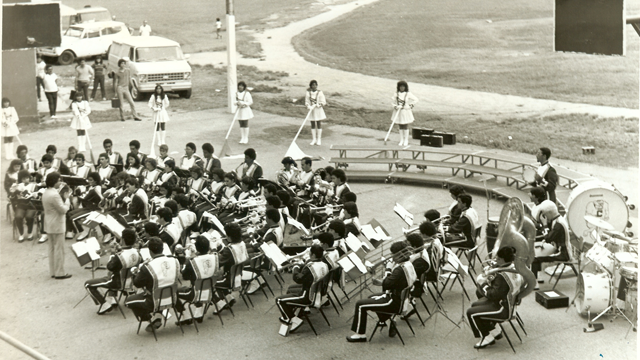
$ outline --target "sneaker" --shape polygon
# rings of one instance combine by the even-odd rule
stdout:
[[[108,100],[104,97],[103,96],[102,101],[106,101]]]
[[[121,121],[124,122],[126,120],[123,118],[121,118]]]
[[[40,239],[38,241],[39,243],[43,243],[47,241],[48,240],[48,236],[45,234],[43,235],[42,235]]]
[[[88,101],[93,102],[94,100],[94,98],[90,98],[90,100]]]
[[[283,317],[279,317],[279,321],[283,324],[288,325],[291,323],[289,321],[284,319]]]
[[[150,322],[150,323],[145,329],[145,331],[149,332],[153,332],[154,327],[156,330],[160,328],[162,325],[162,320],[160,319],[156,319],[152,322]]]
[[[20,235],[18,239],[18,242],[21,243],[25,240],[23,235]]]
[[[345,337],[348,342],[365,342],[367,341],[366,334],[354,334],[350,336]]]
[[[33,234],[29,234],[27,238],[27,241],[32,241],[33,239]]]
[[[495,340],[499,340],[502,339],[503,335],[502,334],[502,330],[499,326],[490,331],[490,335],[494,337]]]
[[[112,311],[115,307],[115,305],[113,304],[108,305],[110,306],[102,306],[102,308],[98,311],[98,315],[103,315],[108,313]]]
[[[303,320],[297,317],[294,317],[291,321],[291,327],[290,332],[292,332],[298,329],[303,324]]]
[[[74,237],[74,233],[70,231],[68,231],[67,233],[66,231],[65,238],[66,239],[72,239]]]
[[[249,295],[251,295],[255,293],[259,290],[261,286],[258,282],[259,281],[255,280],[251,282],[247,288],[246,293]]]
[[[134,121],[142,121],[140,118],[136,117],[134,117]]]
[[[389,337],[393,338],[394,337],[398,334],[396,326],[392,322],[390,326],[389,327],[389,334],[388,332]]]
[[[53,119],[57,119],[57,116],[56,115],[52,115],[51,118]]]
[[[474,345],[474,348],[479,349],[484,348],[488,346],[493,345],[495,344],[495,340],[492,335],[488,335],[487,337],[483,337],[481,340],[481,341]]]

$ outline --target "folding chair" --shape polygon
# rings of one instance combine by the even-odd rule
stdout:
[[[329,300],[333,305],[333,301],[329,298],[327,298],[327,291],[330,279],[329,277],[330,272],[321,279],[313,283],[310,288],[309,293],[309,297],[311,300],[311,304],[301,305],[291,305],[294,307],[294,311],[297,310],[301,312],[302,316],[307,322],[313,331],[316,336],[318,335],[315,328],[310,320],[308,315],[303,310],[307,307],[317,309],[323,317],[330,328],[331,326],[322,308],[322,306],[326,300]]]
[[[184,331],[182,327],[180,313],[176,311],[175,306],[177,295],[177,284],[172,285],[160,288],[153,292],[154,302],[154,309],[151,314],[151,319],[148,321],[151,327],[155,339],[157,342],[157,337],[156,330],[151,320],[153,315],[160,314],[164,320],[163,326],[166,327],[166,323],[168,318],[169,310],[173,309],[182,333],[184,336]],[[138,335],[142,324],[143,320],[137,316],[136,317],[139,323],[137,333]],[[164,315],[166,311],[167,315]]]
[[[227,308],[229,309],[233,316],[235,316],[232,309],[222,291],[238,291],[240,296],[244,302],[248,309],[249,307],[246,297],[248,296],[242,292],[243,288],[241,279],[243,268],[250,262],[248,260],[242,263],[233,265],[230,269],[228,274],[230,283],[229,286],[218,285],[217,284],[215,288],[219,296],[224,299],[227,304]],[[251,299],[248,300],[251,301]]]
[[[244,270],[252,273],[252,277],[248,280],[244,280],[245,284],[243,285],[245,294],[249,286],[253,281],[257,281],[258,279],[262,279],[269,290],[272,294],[272,296],[275,296],[268,282],[264,276],[262,267],[265,257],[266,256],[262,253],[250,259],[248,266],[245,267]],[[260,286],[260,289],[268,300],[268,296],[266,292],[262,286]]]
[[[114,291],[116,300],[116,306],[120,311],[126,320],[126,316],[122,308],[120,305],[120,301],[123,296],[125,296],[125,303],[129,295],[129,293],[133,291],[131,284],[127,288],[127,280],[129,280],[129,276],[131,272],[131,268],[121,269],[120,273],[121,285],[119,289],[111,290],[106,291]],[[99,313],[106,302],[99,307],[98,312]]]
[[[201,279],[197,279],[194,283],[193,287],[194,295],[194,299],[191,301],[185,301],[185,307],[188,308],[196,330],[199,334],[199,330],[197,324],[197,319],[193,315],[190,305],[198,303],[203,304],[204,308],[203,313],[203,317],[207,312],[209,307],[212,302],[214,290],[214,286],[216,277],[212,275],[212,277]],[[220,312],[215,303],[214,304],[215,309],[216,307],[217,314],[223,326],[223,321]]]
[[[401,303],[397,312],[392,312],[374,311],[378,314],[383,314],[390,315],[390,330],[392,326],[395,328],[398,336],[404,347],[405,343],[397,327],[395,320],[395,316],[402,316],[403,309],[405,302],[409,300],[410,292],[413,287],[413,283],[412,285],[402,290],[400,299]],[[381,323],[382,322],[378,321],[369,339],[370,343],[378,328],[382,327]],[[415,332],[412,327],[407,318],[403,318],[403,319],[410,329],[415,337]]]
[[[511,324],[511,326],[516,334],[522,343],[522,340],[516,329],[512,323],[511,320],[515,314],[515,310],[516,306],[515,305],[510,308],[512,309],[511,310],[509,316],[505,319],[495,319],[487,318],[487,319],[495,321],[497,325],[501,328],[502,334],[507,340],[510,346],[514,353],[516,353],[516,351],[511,341],[502,324],[507,321]]]
[[[338,276],[340,268],[339,268],[334,269],[329,271],[328,279],[327,296],[331,302],[338,315],[340,315],[339,311],[338,310],[335,305],[337,303],[343,311],[344,309],[337,296],[333,288],[335,284],[334,278],[338,277]],[[332,300],[331,295],[333,295],[333,299]],[[344,290],[342,290],[343,292],[344,294]],[[346,297],[346,292],[345,295]]]
[[[469,266],[468,270],[470,274],[470,276],[473,272],[473,276],[470,277],[476,286],[477,286],[475,279],[477,275],[475,268],[476,259],[481,263],[483,263],[478,253],[478,250],[485,242],[479,243],[482,227],[481,226],[475,230],[475,240],[476,245],[471,248],[458,247],[456,251],[456,255],[461,259],[463,254],[466,258]]]
[[[553,272],[549,278],[549,282],[551,282],[553,278],[557,274],[557,278],[553,286],[552,290],[555,290],[555,287],[562,277],[565,269],[567,266],[571,268],[577,277],[579,276],[579,273],[576,268],[576,264],[579,267],[578,263],[572,260],[568,260],[570,261],[564,261],[551,263],[552,265],[550,266],[556,265]],[[561,271],[558,274],[557,273],[558,268],[562,265]]]

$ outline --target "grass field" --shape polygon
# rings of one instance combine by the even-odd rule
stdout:
[[[553,0],[534,1],[516,0],[507,2],[491,0],[470,3],[463,0],[382,0],[359,9],[337,20],[312,29],[294,38],[294,46],[308,61],[335,68],[389,78],[458,88],[565,101],[634,108],[638,108],[638,73],[639,39],[632,27],[627,25],[627,53],[625,57],[553,52]],[[640,2],[627,2],[627,14],[640,13]]]

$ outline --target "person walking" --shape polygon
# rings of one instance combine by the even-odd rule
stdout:
[[[66,226],[66,213],[69,211],[70,203],[69,197],[70,191],[67,186],[65,191],[59,192],[58,188],[60,184],[60,173],[56,172],[52,172],[47,176],[45,181],[47,188],[44,193],[42,199],[42,203],[44,210],[44,229],[48,236],[49,240],[49,269],[51,277],[57,279],[67,279],[73,276],[65,272],[64,267],[65,253],[64,246]]]
[[[10,160],[14,159],[14,138],[19,134],[19,130],[17,126],[19,119],[18,115],[14,107],[11,106],[11,101],[6,97],[2,99],[2,125],[0,128],[0,134],[3,140],[4,145],[5,159]]]
[[[166,109],[169,105],[169,100],[167,95],[165,94],[162,86],[159,83],[155,88],[153,95],[151,95],[148,105],[153,110],[152,118],[156,127],[155,132],[157,133],[159,145],[163,145],[166,144],[166,123],[170,120]]]
[[[52,119],[56,119],[57,101],[58,86],[57,83],[58,77],[53,71],[53,65],[46,65],[44,78],[43,79],[45,96],[46,96],[49,106],[50,116]]]
[[[89,101],[89,85],[94,75],[94,72],[92,67],[86,65],[86,61],[84,59],[80,59],[78,65],[75,69],[76,73],[76,90],[82,93],[83,100]]]
[[[115,80],[114,85],[116,89],[117,96],[120,102],[119,107],[121,121],[125,121],[123,109],[123,103],[125,99],[129,103],[131,110],[133,116],[135,121],[141,121],[136,112],[135,107],[133,100],[129,91],[129,86],[131,78],[130,71],[127,67],[126,69],[127,60],[121,58],[118,62],[118,71],[114,72],[114,78]]]
[[[95,60],[92,66],[94,73],[94,81],[93,88],[91,96],[90,101],[94,100],[97,91],[98,85],[100,88],[103,101],[106,101],[105,75],[107,70],[106,65],[104,65],[102,57],[98,56]]]
[[[216,18],[216,39],[221,39],[222,37],[221,35],[222,23],[220,19],[221,18]]]

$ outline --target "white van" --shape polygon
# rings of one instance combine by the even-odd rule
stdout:
[[[191,77],[192,71],[187,60],[189,56],[183,54],[179,43],[168,39],[156,36],[133,36],[121,39],[114,40],[108,52],[108,68],[110,73],[118,70],[118,61],[127,57],[131,78],[130,90],[134,100],[142,100],[154,91],[157,84],[161,84],[166,93],[176,93],[187,99],[191,97],[192,89]]]

